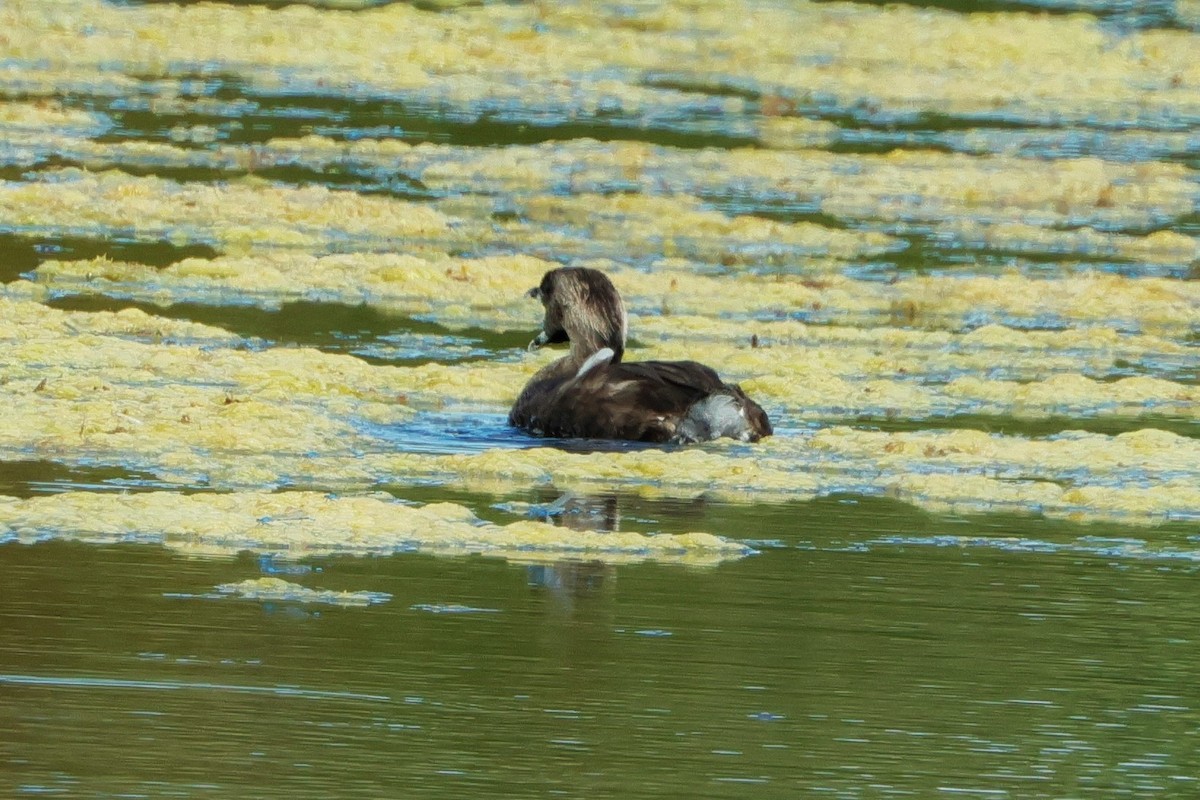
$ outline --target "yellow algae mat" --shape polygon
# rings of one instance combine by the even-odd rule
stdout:
[[[389,594],[380,592],[313,589],[290,581],[272,577],[264,577],[216,586],[214,592],[201,596],[207,598],[234,597],[265,602],[280,601],[352,607],[360,607],[388,602],[392,598]]]
[[[7,58],[35,65],[31,75],[11,75],[5,80],[31,88],[76,83],[100,71],[117,87],[134,77],[167,75],[182,67],[217,66],[261,88],[320,87],[355,93],[370,88],[419,94],[449,102],[489,99],[593,103],[596,108],[665,102],[655,86],[724,88],[720,109],[735,111],[748,102],[737,88],[772,87],[783,101],[806,94],[868,97],[885,107],[930,107],[958,115],[1006,109],[1066,118],[1124,119],[1130,106],[1151,114],[1166,108],[1194,111],[1198,103],[1194,41],[1187,29],[1136,30],[1116,41],[1087,15],[959,14],[899,6],[746,2],[675,2],[638,7],[626,4],[538,5],[489,4],[440,15],[399,3],[350,13],[294,5],[278,10],[260,6],[150,4],[123,6],[93,0],[66,4],[49,0],[20,0],[0,9]],[[1195,24],[1195,4],[1182,2],[1178,22]],[[677,104],[688,102],[687,91],[675,91]]]
[[[379,427],[402,429],[427,403],[452,401],[500,413],[544,355],[513,364],[394,367],[308,349],[237,350],[222,331],[191,323],[157,319],[138,311],[86,314],[62,312],[30,301],[1,301],[5,414],[0,420],[0,450],[9,458],[36,458],[80,465],[107,462],[150,473],[164,481],[229,489],[299,485],[360,489],[383,484],[441,483],[509,495],[536,485],[583,491],[629,490],[668,496],[709,495],[744,503],[810,497],[838,490],[891,494],[929,508],[1030,510],[1080,519],[1128,519],[1147,523],[1200,511],[1200,443],[1184,436],[1148,428],[1118,435],[1064,433],[1043,439],[943,430],[887,433],[839,426],[783,432],[753,447],[721,442],[698,448],[579,453],[548,447],[500,447],[478,454],[398,452],[379,436]],[[1196,388],[1146,378],[1102,383],[1067,374],[1036,383],[978,381],[1009,413],[1046,414],[1056,409],[1136,416],[1151,403],[1173,403],[1176,413],[1196,414]],[[801,405],[789,406],[789,394],[765,392],[771,410],[802,417],[808,408],[867,403],[873,395],[908,410],[922,393],[895,379],[828,376],[822,384],[812,369],[793,378],[807,384]],[[737,375],[738,359],[767,349],[707,348],[716,366]],[[747,387],[783,378],[750,374]],[[773,367],[778,374],[798,369],[785,362]]]
[[[1200,118],[1196,4],[1179,2],[1173,27],[1115,29],[1088,15],[962,14],[934,9],[837,3],[488,4],[428,11],[407,4],[317,3],[284,6],[26,1],[0,6],[0,365],[0,460],[129,470],[179,490],[122,495],[84,491],[0,501],[0,540],[60,535],[92,541],[152,540],[193,553],[487,553],[515,558],[660,559],[707,563],[744,554],[741,544],[717,537],[578,532],[537,522],[489,525],[459,505],[413,506],[362,492],[436,486],[527,498],[531,489],[714,499],[748,506],[847,493],[893,497],[941,514],[1004,512],[1145,525],[1200,518],[1199,244],[1194,219],[1198,194],[1188,121]],[[630,309],[631,359],[701,359],[761,401],[778,431],[760,444],[581,452],[500,432],[508,405],[552,352],[525,353],[508,340],[535,334],[541,309],[523,293],[560,264],[591,266],[610,273]],[[429,354],[385,364],[226,328],[173,318],[190,305],[277,313],[297,302],[367,307],[392,320],[402,338],[416,320],[450,334],[508,338],[474,361]],[[482,431],[470,448],[436,425],[434,446],[412,444],[440,414]],[[203,245],[213,257],[137,258],[139,245],[166,252]],[[228,593],[268,597],[288,586],[245,587]]]
[[[708,565],[751,552],[746,546],[706,534],[658,534],[580,531],[536,521],[520,521],[501,526],[481,521],[463,506],[443,502],[415,508],[385,496],[334,496],[313,492],[194,494],[160,492],[120,495],[78,491],[24,500],[0,497],[0,538],[32,541],[52,535],[96,543],[151,540],[188,555],[229,556],[245,550],[295,559],[340,555],[383,555],[411,551],[445,554],[484,554],[531,562],[566,557],[613,561],[654,559]]]

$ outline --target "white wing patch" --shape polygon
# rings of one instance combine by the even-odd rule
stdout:
[[[588,358],[580,367],[573,380],[577,381],[593,369],[603,364],[607,364],[611,362],[615,354],[612,349],[607,347],[599,350]]]

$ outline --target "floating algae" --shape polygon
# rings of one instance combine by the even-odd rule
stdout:
[[[617,562],[656,560],[694,564],[712,564],[751,553],[743,544],[705,533],[647,535],[642,533],[580,531],[533,521],[519,521],[502,526],[478,520],[467,508],[447,502],[415,507],[397,502],[389,496],[336,496],[315,492],[242,492],[233,494],[152,492],[126,496],[81,491],[21,500],[0,496],[0,540],[37,541],[53,537],[97,543],[156,542],[186,555],[231,556],[246,550],[291,559],[347,555],[384,555],[402,552],[421,552],[448,555],[482,554],[518,561],[538,561],[576,558]]]
[[[1194,237],[1162,229],[1193,213],[1196,188],[1186,165],[1137,159],[1096,157],[1091,142],[1123,135],[1144,136],[1147,149],[1195,157],[1195,144],[1182,133],[1200,111],[1200,84],[1189,31],[1133,30],[1118,38],[1087,17],[958,14],[900,7],[747,4],[741,9],[693,4],[636,10],[603,4],[589,10],[496,5],[434,15],[398,3],[352,15],[303,8],[79,4],[68,14],[55,4],[27,3],[4,11],[10,64],[0,88],[20,97],[52,96],[46,107],[24,102],[0,122],[0,163],[40,167],[54,162],[225,179],[248,175],[447,200],[415,208],[406,201],[249,181],[199,189],[154,177],[108,176],[70,181],[78,195],[112,211],[81,218],[57,213],[39,178],[10,191],[46,225],[149,235],[200,236],[224,246],[380,247],[390,236],[445,238],[457,245],[544,248],[575,256],[646,259],[661,254],[751,268],[842,269],[845,259],[899,251],[899,236],[926,236],[951,258],[956,252],[1100,259],[1181,272],[1197,257]],[[837,124],[810,116],[853,119],[841,135],[861,136],[902,125],[925,131],[939,116],[980,129],[954,153],[937,152],[944,139],[880,154],[751,148],[670,148],[644,142],[563,141],[555,125],[613,124],[634,139],[657,127],[697,134],[699,143],[763,143],[755,129]],[[1073,120],[1088,133],[1062,142],[1063,158],[1031,158],[988,124],[1032,126],[1048,136]],[[155,118],[208,121],[175,125],[167,135],[87,137],[88,127],[108,125],[131,108]],[[503,148],[444,145],[437,122],[511,129]],[[257,112],[272,132],[289,116],[281,98],[306,108],[310,122],[251,142],[240,120]],[[63,106],[88,68],[94,94],[120,98],[102,113]],[[380,104],[405,118],[423,108],[426,116],[403,126],[379,128]],[[513,144],[522,129],[544,130],[553,143]],[[322,46],[307,49],[277,32],[290,25]],[[409,128],[430,129],[431,144],[394,141]],[[711,131],[748,126],[745,138],[722,140]],[[214,201],[228,218],[220,226],[205,217]],[[71,173],[46,169],[45,181],[56,184]],[[262,203],[265,214],[244,220],[245,207]],[[374,234],[335,221],[369,221]],[[1136,118],[1110,119],[1116,108]],[[378,35],[358,35],[367,23]]]
[[[1120,109],[1135,107],[1150,121],[1200,109],[1200,75],[1188,30],[1133,30],[1114,44],[1092,17],[1015,14],[964,15],[921,8],[759,3],[666,4],[637,8],[606,3],[561,7],[490,4],[452,14],[432,14],[401,3],[354,13],[332,13],[297,5],[279,9],[211,4],[114,6],[94,0],[71,5],[36,2],[9,4],[0,13],[8,59],[40,66],[36,73],[85,68],[141,75],[169,74],[183,65],[224,65],[229,72],[265,90],[287,84],[430,96],[465,104],[509,99],[559,117],[618,110],[633,118],[697,103],[692,93],[732,88],[773,91],[786,99],[814,96],[845,102],[870,100],[876,115],[902,117],[926,107],[955,115],[1007,115],[1071,121],[1120,121]],[[749,102],[739,95],[707,99],[707,107],[739,108]],[[637,79],[646,73],[662,75],[661,88]],[[37,86],[36,78],[16,78],[9,85]]]
[[[396,475],[435,477],[470,489],[505,493],[531,484],[584,493],[627,491],[667,497],[706,497],[740,503],[780,502],[844,492],[893,496],[929,510],[1033,512],[1080,521],[1112,520],[1143,525],[1200,518],[1200,454],[1196,440],[1150,429],[1113,436],[1073,433],[1039,439],[993,435],[975,431],[929,431],[909,434],[866,431],[838,426],[806,434],[771,437],[750,450],[730,445],[668,453],[660,450],[581,454],[550,448],[442,456],[408,454],[386,457]]]
[[[313,589],[277,578],[264,577],[219,585],[214,588],[217,596],[229,596],[267,602],[292,602],[304,604],[318,604],[348,607],[361,607],[389,602],[392,596],[388,593],[365,591],[342,591]]]
[[[245,350],[232,347],[238,340],[221,330],[186,322],[159,319],[132,309],[115,314],[79,314],[57,311],[33,302],[0,300],[0,341],[5,341],[1,390],[11,412],[0,421],[0,450],[75,461],[93,458],[107,463],[151,460],[161,468],[184,469],[195,462],[200,475],[212,460],[236,462],[240,454],[266,451],[301,459],[305,454],[354,446],[356,440],[347,415],[389,424],[412,416],[389,372],[376,372],[358,359],[306,350]]]
[[[1033,508],[1047,514],[1151,521],[1195,513],[1200,503],[1185,483],[1200,475],[1200,455],[1187,437],[1148,430],[1119,435],[1069,434],[1035,439],[960,431],[888,433],[837,427],[786,431],[751,448],[728,442],[676,451],[655,449],[587,454],[544,447],[500,447],[480,453],[402,452],[405,428],[428,409],[450,402],[500,415],[532,371],[554,354],[542,352],[518,362],[391,367],[301,348],[239,349],[237,337],[207,326],[152,317],[139,311],[88,313],[58,311],[28,300],[2,300],[5,380],[0,389],[9,411],[0,422],[0,451],[9,457],[51,459],[73,465],[108,464],[150,474],[160,481],[227,489],[302,486],[354,489],[439,483],[508,494],[537,486],[586,491],[632,491],[680,497],[711,495],[739,502],[810,497],[841,491],[892,494],[927,507]],[[1034,417],[1066,412],[1115,419],[1167,411],[1195,421],[1197,385],[1141,376],[1102,381],[1068,372],[1025,383],[965,375],[946,382],[939,378],[948,368],[970,372],[1001,351],[1017,370],[1023,358],[1038,365],[1045,344],[1095,349],[1098,363],[1144,346],[1169,352],[1170,342],[1152,337],[1084,336],[1078,333],[1022,332],[994,328],[961,335],[938,332],[897,332],[886,359],[865,346],[859,337],[825,329],[812,330],[813,342],[765,347],[704,345],[710,361],[760,395],[780,420],[821,413],[833,418],[874,408],[883,413],[994,413]],[[648,355],[682,356],[670,342],[645,348]],[[1013,480],[1029,482],[1029,491],[1015,492]]]
[[[725,256],[754,266],[754,255],[779,260],[788,253],[840,259],[896,250],[902,242],[873,230],[897,223],[931,225],[962,247],[1118,257],[1139,261],[1195,252],[1194,241],[1164,232],[1145,234],[1145,230],[1190,213],[1195,191],[1185,166],[1161,163],[1124,164],[1091,157],[1051,161],[1002,155],[985,158],[923,150],[878,156],[803,152],[676,150],[633,142],[573,142],[490,149],[409,144],[392,140],[337,140],[315,135],[251,145],[221,144],[202,151],[164,143],[95,141],[84,136],[93,117],[76,118],[63,111],[39,128],[40,115],[0,129],[12,148],[0,154],[10,164],[36,166],[49,154],[98,170],[113,168],[227,178],[259,174],[285,179],[316,179],[381,194],[416,194],[439,199],[473,194],[509,217],[503,236],[534,243],[551,223],[569,223],[595,243],[626,241],[634,253],[651,252],[665,241],[675,252],[686,251],[692,241],[714,243],[693,253],[711,256],[715,243],[724,243]],[[780,203],[794,214],[854,221],[856,228],[786,225],[751,216],[769,213]],[[693,198],[701,198],[735,214],[727,219]],[[573,237],[565,242],[578,249],[585,243]]]
[[[313,186],[300,188],[280,187],[250,178],[218,188],[149,177],[134,177],[118,172],[94,173],[71,169],[54,172],[52,181],[0,182],[0,212],[9,228],[33,232],[50,231],[81,235],[132,231],[137,238],[198,241],[235,249],[253,246],[319,247],[335,240],[368,247],[398,238],[435,238],[446,233],[449,220],[431,208],[387,198],[375,198]]]
[[[1032,278],[1016,274],[989,276],[932,275],[903,277],[887,283],[836,276],[813,278],[746,274],[715,276],[695,275],[694,265],[667,260],[655,263],[649,272],[630,270],[612,261],[586,261],[611,273],[634,317],[646,317],[632,328],[662,334],[688,335],[689,316],[699,318],[701,326],[725,324],[732,318],[760,325],[782,320],[893,323],[954,330],[974,329],[976,319],[996,318],[1021,327],[1105,326],[1181,338],[1200,322],[1200,283],[1162,278],[1137,278],[1093,272],[1058,278]],[[471,258],[360,253],[319,257],[304,253],[275,252],[271,254],[182,260],[161,269],[104,259],[44,262],[34,274],[45,290],[109,294],[163,303],[201,301],[256,302],[269,308],[294,299],[317,298],[348,303],[370,301],[398,313],[430,317],[449,327],[488,324],[501,328],[528,327],[536,312],[523,298],[524,291],[536,284],[551,262],[526,256]]]
[[[1194,517],[1200,458],[1196,453],[1198,283],[1192,124],[1200,115],[1200,78],[1183,3],[1172,28],[1112,27],[1086,15],[968,14],[901,6],[770,3],[554,6],[492,4],[433,14],[401,3],[347,14],[294,6],[32,2],[0,7],[7,61],[0,82],[0,228],[31,244],[0,290],[1,457],[133,470],[160,484],[238,491],[458,486],[523,497],[533,487],[767,502],[850,492],[898,497],[923,508],[971,512],[997,509],[1143,524]],[[509,402],[552,353],[495,352],[483,361],[394,366],[241,338],[221,329],[128,310],[116,314],[53,311],[44,302],[94,294],[111,303],[249,305],[271,310],[298,301],[355,305],[448,328],[534,332],[539,309],[522,295],[548,268],[566,263],[599,267],[613,276],[631,311],[631,358],[703,358],[766,404],[780,432],[752,449],[724,442],[684,451],[632,449],[593,454],[495,435]],[[84,259],[64,242],[170,242],[173,255],[149,265],[130,255]],[[961,419],[1050,435],[1003,435],[938,428]],[[1037,423],[1067,417],[1104,432],[1086,434]],[[188,245],[214,258],[177,258]]]
[[[562,766],[584,751],[604,786],[673,782],[681,796],[717,794],[738,783],[777,783],[853,797],[869,784],[899,795],[1072,796],[1086,780],[1135,796],[1195,778],[1195,603],[1200,523],[1200,0],[850,0],[599,0],[583,3],[350,0],[8,0],[0,3],[0,536],[6,594],[10,793],[282,794],[329,783],[333,795],[447,783],[461,796],[492,794],[502,784],[564,789]],[[506,426],[506,410],[530,376],[563,350],[524,351],[543,315],[526,291],[557,266],[592,266],[612,276],[630,311],[628,359],[699,359],[742,386],[769,411],[777,433],[753,445],[726,440],[685,448],[531,438]],[[805,681],[778,681],[781,666],[802,664]],[[308,696],[334,700],[326,708],[280,701]],[[449,353],[425,335],[473,344]]]
[[[645,358],[686,358],[700,345],[714,366],[767,397],[779,408],[800,417],[827,418],[847,413],[928,416],[982,412],[1029,417],[1066,413],[1134,417],[1153,413],[1195,419],[1200,395],[1195,384],[1147,376],[1108,377],[1118,363],[1175,363],[1184,375],[1198,365],[1195,349],[1156,336],[1122,337],[1110,329],[1063,333],[1023,332],[992,326],[958,335],[935,332],[811,328],[799,323],[706,323],[705,318],[684,319],[673,334],[663,319],[646,318],[647,329],[664,340],[632,351]],[[408,411],[402,404],[485,403],[502,409],[549,354],[540,353],[517,362],[435,364],[381,370],[351,359],[298,350],[252,352],[203,350],[125,341],[82,340],[62,328],[8,334],[19,341],[8,355],[13,377],[69,385],[82,369],[100,370],[94,376],[109,383],[130,381],[146,392],[147,377],[103,376],[106,358],[125,368],[135,362],[162,380],[218,388],[252,401],[287,395],[343,410],[355,400],[364,404],[360,417],[401,420]],[[546,263],[531,259],[459,262],[467,278],[455,281],[439,269],[413,270],[400,280],[409,296],[419,296],[424,287],[448,286],[450,305],[484,306],[500,284],[533,285]],[[1155,280],[1131,281],[1110,277],[1103,284],[1130,283],[1125,304],[1135,306],[1145,297],[1143,319],[1152,318],[1154,307],[1189,320],[1200,306],[1185,302],[1186,290],[1167,283],[1159,289]],[[12,306],[12,324],[31,328],[64,315],[31,303]],[[511,316],[530,317],[531,305],[518,299],[503,306]],[[182,391],[171,400],[171,408],[181,412],[197,398]],[[320,262],[355,263],[357,256],[321,258]],[[97,341],[109,342],[120,357],[95,348]],[[380,257],[380,264],[408,263],[401,257]],[[700,281],[704,289],[716,295],[716,281]],[[761,335],[764,346],[750,347],[751,337]],[[724,340],[713,341],[714,329],[722,330]],[[186,260],[162,272],[197,263]],[[642,296],[634,292],[629,303],[636,306]],[[1079,290],[1065,302],[1080,303]],[[152,319],[141,314],[142,324],[153,327]],[[685,298],[687,291],[662,289]],[[1084,366],[1096,377],[1077,373]],[[20,395],[19,384],[5,388]],[[738,295],[737,281],[727,295]],[[142,312],[125,311],[132,320]]]

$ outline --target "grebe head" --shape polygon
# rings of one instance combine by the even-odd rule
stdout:
[[[527,295],[540,299],[546,311],[542,330],[529,345],[531,349],[554,343],[570,342],[572,358],[581,362],[603,348],[610,348],[614,355],[611,363],[618,363],[623,355],[627,330],[627,321],[624,305],[615,287],[603,273],[587,268],[567,267],[546,272],[539,286],[529,291]]]

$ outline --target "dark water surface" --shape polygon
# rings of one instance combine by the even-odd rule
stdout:
[[[5,783],[13,796],[228,797],[539,796],[832,797],[1188,797],[1199,788],[1200,645],[1195,560],[1113,558],[1100,553],[906,544],[905,539],[978,530],[974,524],[925,518],[899,506],[821,501],[760,519],[749,509],[636,508],[635,513],[702,517],[722,533],[754,527],[779,539],[756,556],[713,569],[575,564],[520,566],[483,558],[450,560],[416,556],[326,562],[293,580],[309,585],[390,593],[392,601],[366,610],[198,598],[216,583],[261,575],[264,564],[181,559],[147,546],[94,547],[57,542],[1,549],[0,728]],[[998,519],[1002,532],[1038,534],[1038,525]]]

